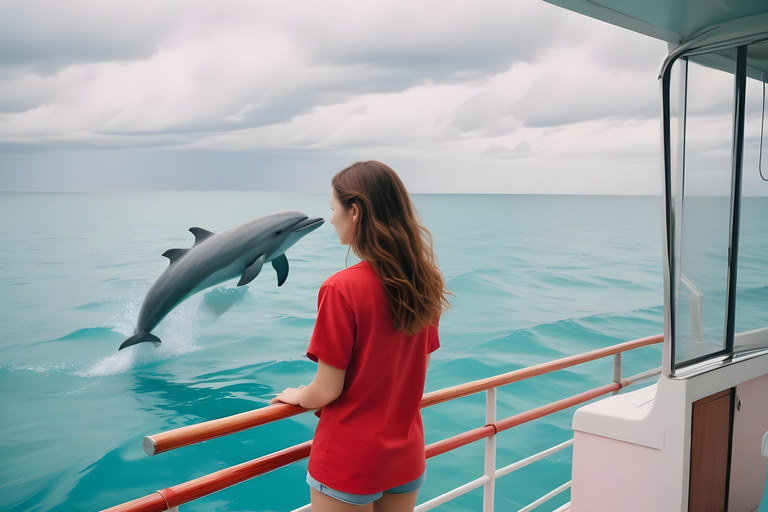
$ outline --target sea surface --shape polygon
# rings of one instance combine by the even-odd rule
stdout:
[[[317,419],[310,413],[224,438],[150,457],[142,451],[143,436],[263,407],[283,388],[310,382],[316,366],[304,356],[314,321],[317,290],[325,278],[344,267],[346,253],[329,222],[289,249],[290,276],[280,289],[269,265],[251,284],[238,289],[233,281],[197,294],[175,309],[155,330],[163,345],[143,344],[118,352],[119,343],[132,334],[145,293],[169,262],[160,255],[167,249],[192,246],[191,226],[220,231],[272,211],[294,209],[327,219],[331,214],[326,194],[243,192],[148,192],[117,194],[0,193],[0,507],[1,511],[96,510],[107,508],[310,439]],[[663,331],[661,216],[659,197],[464,195],[415,195],[415,202],[434,239],[434,247],[453,298],[440,324],[441,348],[433,356],[425,388],[430,391],[658,333]],[[305,460],[180,507],[186,511],[290,511],[309,502]],[[507,386],[499,391],[499,419],[611,382],[612,362],[610,358]],[[570,479],[570,448],[496,481],[496,510],[518,510]],[[499,434],[497,468],[512,463],[571,438],[571,409]],[[483,441],[428,460],[428,479],[418,498],[420,503],[483,475]],[[484,424],[484,394],[426,408],[423,412],[428,444]],[[624,375],[632,375],[661,365],[659,346],[637,350],[624,357]],[[439,508],[446,511],[479,510],[482,499],[481,488]],[[567,491],[536,510],[550,511],[569,500]]]

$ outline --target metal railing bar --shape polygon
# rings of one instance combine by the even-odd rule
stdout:
[[[486,425],[440,441],[428,445],[425,450],[426,458],[431,458],[436,456],[485,438],[492,435],[496,434],[496,429],[494,425]]]
[[[434,498],[415,507],[414,512],[424,512],[441,505],[447,502],[482,486],[491,479],[487,476],[482,476],[482,477],[463,485],[435,498]]]
[[[523,508],[517,512],[529,512],[540,505],[544,503],[550,499],[566,490],[571,487],[571,481],[564,484],[550,492]]]
[[[293,511],[290,512],[311,512],[312,508],[311,504],[312,503],[308,504],[293,510]]]
[[[499,478],[515,471],[532,463],[547,457],[570,446],[575,442],[572,438],[570,440],[536,454],[528,457],[517,462],[496,470],[495,473],[495,478]]]
[[[661,375],[661,367],[658,368],[644,372],[638,374],[631,377],[624,379],[631,382],[629,383],[634,383],[651,378]]]
[[[444,440],[433,443],[426,447],[426,457],[430,458],[442,454],[521,424],[529,422],[555,412],[558,412],[621,388],[621,384],[612,383],[577,395],[497,421],[493,424],[471,430]]]
[[[621,388],[623,383],[611,383],[549,404],[497,421],[495,425],[498,432],[500,432],[521,424],[526,423],[585,402]]]
[[[486,437],[484,459],[484,475],[489,477],[489,481],[484,485],[483,494],[483,512],[493,512],[494,508],[495,488],[496,446],[496,435]],[[497,406],[497,388],[493,388],[486,391],[486,424],[494,424],[496,420]]]
[[[301,407],[284,404],[276,404],[228,417],[188,426],[145,437],[143,443],[145,452],[149,455],[153,455],[238,432],[308,411]],[[639,339],[581,354],[564,358],[500,375],[424,394],[421,404],[421,409],[430,406],[536,376],[552,372],[626,351],[662,342],[663,334]]]
[[[622,382],[622,352],[613,356],[614,361],[613,366],[613,382],[620,383]],[[619,390],[613,392],[614,395],[618,394]]]
[[[480,380],[428,393],[424,395],[421,406],[423,408],[447,401],[481,392],[494,387],[498,387],[529,378],[552,372],[626,351],[662,342],[663,334],[657,335],[619,344],[585,353],[567,357]]]
[[[103,512],[119,512],[123,511],[138,512],[162,512],[208,495],[236,484],[308,457],[310,452],[312,441],[308,441],[235,466],[230,467],[196,479],[165,489],[139,499],[107,509]]]
[[[569,502],[567,503],[553,511],[554,512],[565,512],[570,510],[571,503]]]

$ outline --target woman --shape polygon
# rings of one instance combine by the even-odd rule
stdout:
[[[318,363],[315,377],[309,385],[286,389],[273,400],[313,409],[322,408],[309,461],[308,474],[313,512],[346,511],[412,511],[425,476],[424,434],[419,408],[431,352],[439,348],[438,323],[441,312],[448,305],[444,281],[433,252],[429,233],[418,221],[410,198],[398,175],[382,162],[357,162],[332,178],[331,221],[342,245],[348,245],[362,261],[329,277],[319,290],[317,319],[306,356]]]

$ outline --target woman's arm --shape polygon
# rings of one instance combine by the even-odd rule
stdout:
[[[300,386],[297,388],[287,388],[281,393],[270,401],[271,404],[282,402],[300,406],[309,409],[318,409],[332,402],[340,395],[344,385],[346,370],[341,370],[320,360],[319,359],[316,374],[312,382],[307,386]]]

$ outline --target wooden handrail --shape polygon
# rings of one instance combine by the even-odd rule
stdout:
[[[662,342],[664,334],[659,334],[576,355],[567,357],[495,376],[428,393],[423,396],[421,407],[423,408],[454,399],[471,395],[486,390],[555,371],[638,348]]]
[[[249,429],[278,420],[306,412],[308,409],[286,404],[277,404],[232,416],[180,428],[144,438],[143,445],[145,451],[149,456]],[[424,394],[421,404],[422,408],[508,384],[634,349],[662,342],[663,335],[659,335],[643,338],[529,367],[499,375],[447,388]]]
[[[234,466],[219,471],[166,489],[160,490],[153,494],[107,509],[102,512],[162,512],[208,495],[236,484],[303,459],[309,456],[312,441],[308,441],[274,453]]]
[[[145,452],[149,455],[153,455],[219,437],[235,433],[306,412],[308,409],[293,405],[281,403],[218,419],[183,427],[173,430],[145,437],[142,444]]]
[[[490,436],[508,429],[563,410],[620,389],[631,382],[626,381],[622,383],[613,383],[597,388],[509,417],[470,431],[462,433],[447,439],[433,443],[426,447],[426,457],[430,458]]]

